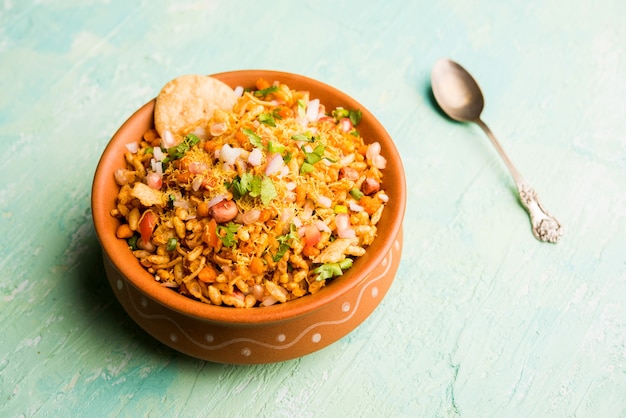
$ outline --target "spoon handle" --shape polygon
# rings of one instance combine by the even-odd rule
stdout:
[[[529,213],[534,236],[541,241],[546,241],[554,243],[558,242],[563,233],[563,229],[558,220],[548,213],[544,208],[535,190],[526,182],[506,154],[498,141],[487,125],[481,119],[477,119],[476,122],[483,130],[487,135],[491,142],[498,152],[511,174],[517,187],[520,200],[523,205]]]

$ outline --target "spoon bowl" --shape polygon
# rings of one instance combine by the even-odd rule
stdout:
[[[535,191],[524,179],[513,164],[492,132],[480,117],[484,107],[484,99],[480,87],[470,73],[457,63],[449,59],[440,59],[434,64],[431,75],[431,87],[436,101],[444,113],[454,120],[461,122],[472,122],[478,124],[487,135],[508,168],[513,178],[518,190],[520,201],[529,213],[533,234],[538,240],[556,243],[562,235],[563,231],[560,223],[544,209]]]
[[[474,79],[465,69],[455,62],[448,59],[440,59],[435,64],[432,71],[431,80],[432,88],[435,99],[444,112],[453,119],[462,122],[474,122],[479,119],[484,107],[484,97],[478,84]]]

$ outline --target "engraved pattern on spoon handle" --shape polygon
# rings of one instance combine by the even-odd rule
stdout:
[[[554,243],[558,242],[563,233],[562,227],[558,220],[551,215],[544,209],[540,200],[535,190],[523,180],[517,186],[521,202],[525,207],[529,213],[531,219],[532,229],[533,233],[537,239]]]
[[[475,121],[485,132],[503,160],[511,174],[518,190],[520,200],[530,215],[530,219],[534,236],[541,241],[556,243],[563,234],[563,229],[558,220],[548,213],[544,208],[536,192],[523,178],[506,154],[495,136],[484,122],[480,119]]]

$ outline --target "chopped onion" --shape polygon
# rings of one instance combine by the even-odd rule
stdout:
[[[378,193],[377,196],[381,201],[385,202],[385,203],[389,201],[389,196],[387,194],[383,193]]]
[[[354,229],[350,226],[350,219],[348,214],[337,214],[335,217],[335,224],[337,228],[337,233],[340,238],[352,238],[356,236]]]
[[[354,162],[355,157],[355,153],[352,153],[348,155],[340,160],[339,162],[341,166],[346,166]]]
[[[315,224],[318,229],[319,230],[323,232],[329,232],[330,234],[331,230],[330,227],[323,221],[322,220],[318,220]]]
[[[266,167],[265,174],[269,176],[282,170],[284,165],[284,161],[281,155],[277,153],[272,156],[271,156],[269,161]]]
[[[340,128],[342,132],[346,133],[350,131],[353,127],[351,122],[349,118],[342,118],[340,121]]]
[[[314,203],[310,200],[307,199],[304,204],[303,209],[301,213],[301,217],[306,220],[309,219],[312,215],[315,208],[314,207]]]
[[[220,202],[226,199],[226,196],[222,195],[223,194],[219,194],[215,196],[207,202],[207,206],[210,208]]]
[[[243,86],[236,86],[234,90],[234,92],[237,97],[241,97],[243,94],[244,90]]]
[[[163,133],[162,142],[163,147],[166,149],[172,147],[176,145],[176,140],[172,134],[169,130],[165,130]]]
[[[160,161],[159,161],[155,163],[155,172],[160,176],[158,177],[162,177],[163,173],[163,163]]]
[[[352,211],[357,212],[362,212],[364,209],[364,207],[360,205],[353,201],[350,201],[349,203],[349,207]]]
[[[208,134],[207,136],[206,129],[202,126],[200,126],[196,128],[192,133],[202,140],[207,140],[208,138]]]
[[[135,142],[131,143],[129,143],[125,145],[125,146],[129,152],[133,153],[133,154],[137,152],[139,148],[139,144]]]
[[[254,148],[250,153],[248,157],[248,163],[255,167],[261,164],[263,155],[262,151],[258,148]]]
[[[317,200],[317,203],[322,207],[326,208],[330,208],[330,207],[332,203],[332,199],[326,196],[322,195],[320,195]]]
[[[265,295],[265,290],[262,284],[255,284],[252,289],[252,293],[257,300],[257,301],[261,301]]]
[[[166,282],[161,282],[161,286],[169,288],[178,288],[179,286],[176,282],[168,281],[164,281]],[[158,277],[157,275],[156,277]]]
[[[354,229],[350,228],[344,230],[338,231],[338,236],[341,238],[352,238],[356,237],[356,233]]]
[[[366,152],[366,158],[369,160],[373,160],[375,156],[379,155],[381,150],[381,148],[380,143],[376,142],[370,144],[367,149]]]
[[[284,201],[292,203],[296,201],[296,196],[295,192],[290,190],[286,190],[284,194],[284,198],[283,199]]]
[[[127,175],[128,170],[122,169],[118,169],[114,172],[114,176],[117,184],[121,186],[125,185],[129,183],[129,179]]]
[[[301,219],[297,217],[294,217],[292,220],[292,222],[296,228],[298,228],[302,227],[303,223]]]
[[[319,106],[320,104],[319,99],[313,99],[308,102],[308,104],[306,112],[306,116],[309,121],[314,122],[312,121],[317,121],[319,116]]]
[[[337,227],[338,230],[343,230],[349,228],[350,228],[350,220],[349,215],[344,213],[340,213],[335,216],[335,223]]]
[[[282,212],[280,218],[281,221],[285,223],[287,223],[291,222],[293,217],[294,217],[294,210],[290,208],[284,208]]]
[[[217,122],[219,123],[214,123],[210,128],[210,134],[215,137],[223,134],[227,129],[227,124],[224,122]]]
[[[221,149],[219,157],[224,163],[232,166],[243,150],[239,148],[234,148],[227,144],[224,144]]]
[[[297,186],[298,185],[294,182],[287,182],[285,185],[286,189],[290,191],[294,191]]]
[[[192,182],[192,188],[194,191],[198,191],[202,185],[204,178],[203,176],[195,176]]]
[[[372,162],[375,167],[379,169],[385,169],[386,167],[387,162],[385,158],[381,155],[377,155],[373,157]]]
[[[263,297],[261,304],[263,306],[270,306],[275,304],[279,301],[276,298],[270,295]]]
[[[248,211],[247,211],[242,214],[242,222],[247,225],[255,222],[259,219],[261,211],[257,209],[253,209]]]
[[[204,172],[208,169],[208,165],[206,163],[197,161],[192,161],[189,165],[189,172],[192,174],[200,174]]]
[[[157,161],[161,161],[164,159],[165,155],[162,150],[161,147],[158,146],[153,148],[153,153],[154,157]]]
[[[175,207],[177,207],[185,209],[189,209],[190,207],[190,205],[188,201],[184,200],[174,200],[173,205]]]

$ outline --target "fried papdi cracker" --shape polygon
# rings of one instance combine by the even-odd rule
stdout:
[[[178,142],[186,132],[182,132],[186,127],[197,125],[199,121],[210,119],[216,109],[231,110],[237,99],[233,89],[221,81],[209,76],[197,75],[184,75],[172,80],[165,85],[157,96],[154,113],[155,128],[163,138],[165,131],[169,131]]]

